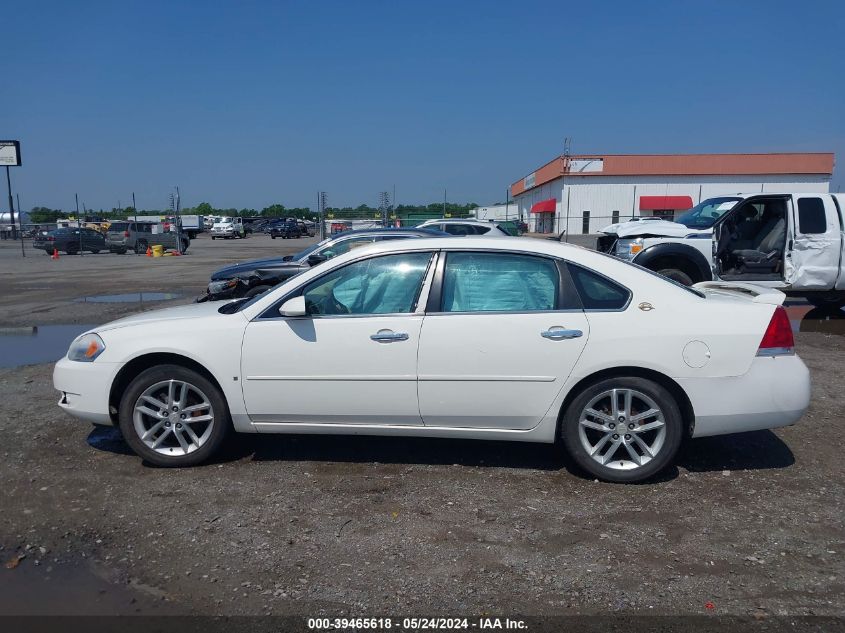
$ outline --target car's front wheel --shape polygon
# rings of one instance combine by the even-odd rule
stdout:
[[[192,466],[206,461],[220,448],[230,428],[230,420],[226,403],[218,387],[203,375],[185,367],[170,364],[156,366],[143,371],[130,383],[121,401],[119,412],[119,424],[121,432],[132,449],[145,460],[157,466],[170,467]]]
[[[604,481],[617,482],[636,482],[648,479],[668,466],[677,454],[683,434],[683,420],[678,405],[670,392],[656,382],[638,377],[618,377],[602,380],[587,386],[574,398],[564,415],[561,432],[565,447],[578,465],[592,475]]]

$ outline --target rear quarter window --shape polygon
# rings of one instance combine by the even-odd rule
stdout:
[[[825,233],[827,229],[827,224],[824,206],[822,199],[818,198],[802,198],[798,200],[799,231],[804,234],[818,234]]]
[[[630,300],[631,292],[626,288],[599,274],[575,264],[568,263],[569,272],[580,298],[584,310],[622,310],[626,308]]]

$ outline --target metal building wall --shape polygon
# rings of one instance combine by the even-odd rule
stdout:
[[[596,233],[613,220],[613,211],[618,211],[620,221],[640,216],[639,201],[641,196],[657,196],[674,195],[691,196],[694,205],[706,198],[722,195],[757,192],[801,192],[824,193],[829,192],[829,179],[822,176],[798,175],[750,176],[746,179],[735,176],[702,176],[698,177],[670,176],[663,177],[645,176],[567,176],[530,190],[516,197],[514,201],[521,215],[529,224],[529,231],[537,231],[539,214],[530,214],[530,207],[538,201],[554,198],[558,201],[552,230],[555,234],[565,229],[570,234],[582,234],[583,212],[590,211],[589,232]]]

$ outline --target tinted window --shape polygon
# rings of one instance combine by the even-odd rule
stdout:
[[[441,225],[446,232],[452,235],[461,236],[473,235],[476,234],[472,227],[466,225],[454,224],[445,224]]]
[[[826,232],[827,224],[823,202],[821,198],[802,198],[798,200],[799,222],[799,231],[804,234],[818,234]]]
[[[507,253],[451,253],[447,255],[442,292],[442,311],[447,312],[469,312],[502,311],[519,312],[556,309],[559,277],[555,262],[545,258]]]
[[[112,232],[123,232],[129,229],[129,224],[125,222],[114,222],[110,224],[110,225],[108,230]]]
[[[364,237],[352,238],[336,242],[327,246],[318,253],[329,259],[345,253],[355,248],[371,244],[375,241],[375,236],[366,236]]]
[[[405,253],[367,259],[347,265],[320,278],[305,288],[304,295],[307,311],[312,315],[376,314],[409,313],[414,310],[431,255],[430,253]]]
[[[623,309],[629,301],[630,293],[627,289],[598,274],[579,266],[569,263],[568,268],[574,284],[580,296],[583,308],[587,310],[614,310]]]

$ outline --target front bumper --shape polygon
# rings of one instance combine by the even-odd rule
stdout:
[[[113,424],[109,409],[109,392],[114,379],[121,366],[117,363],[108,363],[97,360],[90,363],[71,361],[65,357],[56,363],[53,374],[53,385],[60,393],[59,407],[74,417],[98,424],[107,425]]]
[[[690,398],[695,415],[695,426],[692,437],[702,437],[776,428],[794,424],[801,418],[809,406],[811,389],[809,371],[797,354],[772,357],[756,357],[747,373],[741,376],[721,378],[689,378],[676,380]]]

